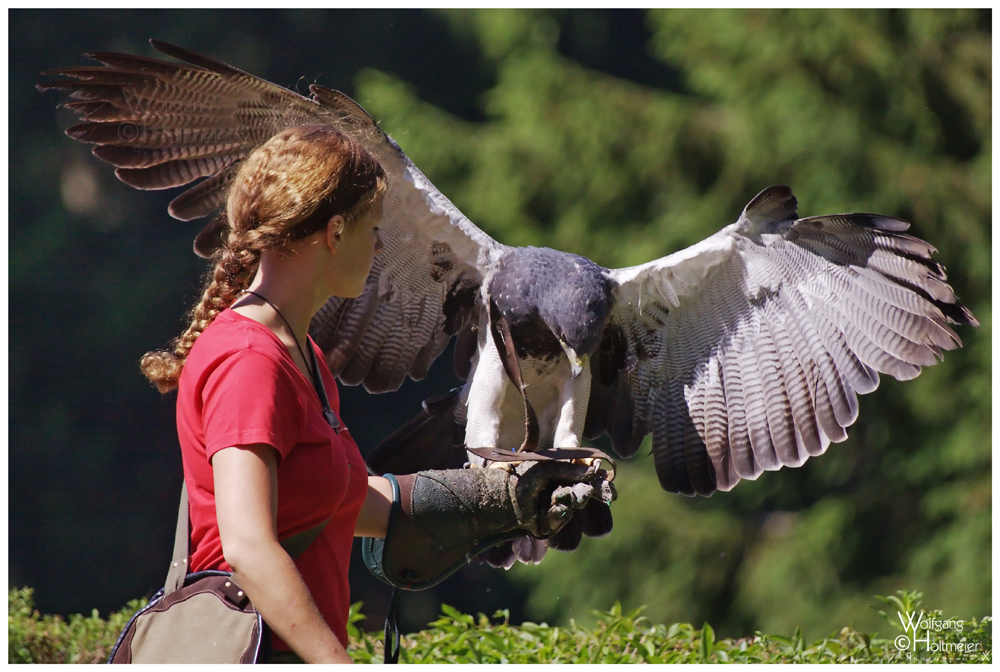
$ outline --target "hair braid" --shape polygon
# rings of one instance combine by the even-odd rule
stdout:
[[[185,362],[195,342],[220,312],[228,308],[251,283],[259,266],[261,251],[279,247],[317,232],[335,215],[342,214],[351,224],[361,218],[387,191],[386,175],[375,158],[353,139],[328,126],[298,126],[283,131],[258,148],[243,162],[231,186],[227,204],[228,234],[225,243],[215,256],[214,263],[206,278],[201,298],[191,311],[188,328],[172,342],[172,349],[147,352],[140,361],[140,369],[162,394],[176,389]]]

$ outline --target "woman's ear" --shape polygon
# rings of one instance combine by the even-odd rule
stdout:
[[[346,222],[345,218],[341,215],[335,215],[328,223],[326,230],[326,242],[331,252],[336,253],[345,230]]]

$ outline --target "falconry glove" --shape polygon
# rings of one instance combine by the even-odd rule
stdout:
[[[425,589],[441,581],[484,550],[508,540],[528,534],[545,539],[557,533],[572,517],[575,512],[593,503],[605,506],[615,499],[616,494],[606,472],[595,465],[587,466],[570,462],[552,460],[539,462],[529,461],[492,468],[477,468],[422,472],[404,476],[383,475],[392,483],[394,499],[385,539],[365,539],[363,545],[364,562],[377,577],[396,587],[412,590]]]

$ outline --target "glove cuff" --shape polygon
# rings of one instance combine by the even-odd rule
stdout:
[[[392,485],[393,500],[385,539],[366,538],[361,542],[364,564],[379,580],[407,590],[423,590],[439,583],[486,549],[522,535],[523,531],[519,530],[510,492],[510,476],[501,470],[476,470],[425,471],[405,476],[383,475]]]

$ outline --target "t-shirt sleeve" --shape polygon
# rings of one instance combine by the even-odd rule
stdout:
[[[304,423],[303,406],[289,371],[280,363],[261,353],[249,349],[238,351],[227,357],[209,375],[202,390],[202,413],[205,438],[206,456],[210,461],[215,452],[228,447],[263,443],[273,446],[283,459],[298,441]]]

